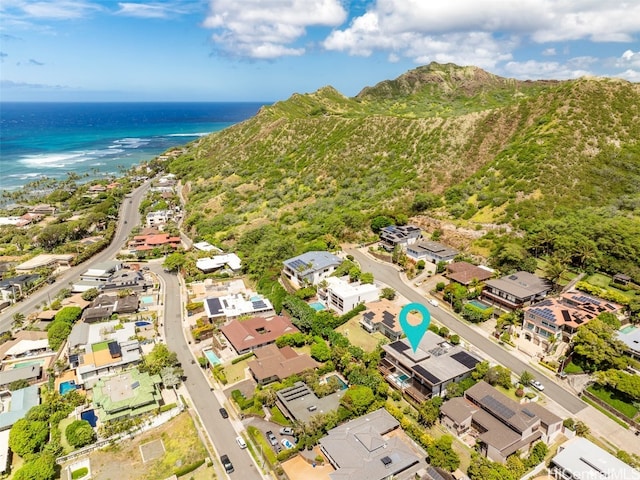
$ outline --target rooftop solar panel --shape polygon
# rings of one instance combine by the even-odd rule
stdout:
[[[392,343],[389,346],[400,353],[404,352],[405,351],[410,348],[409,345],[406,344],[401,341],[397,341]]]
[[[412,367],[413,372],[414,371],[433,385],[440,383],[440,379],[431,373],[426,370],[426,369],[419,365]]]
[[[461,351],[451,355],[451,359],[452,358],[463,365],[468,368],[474,368],[480,361],[466,352]]]
[[[490,395],[487,395],[481,399],[481,404],[491,411],[495,413],[499,416],[505,419],[509,419],[515,415],[515,412],[502,403],[494,397]]]

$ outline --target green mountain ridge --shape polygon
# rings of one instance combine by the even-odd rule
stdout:
[[[618,80],[591,78],[563,81],[520,81],[495,76],[476,67],[433,64],[412,70],[397,78],[364,88],[355,98],[347,98],[330,86],[309,94],[294,94],[291,98],[262,108],[255,117],[191,144],[185,153],[167,167],[189,184],[187,225],[196,236],[221,244],[234,244],[243,233],[270,224],[284,235],[295,238],[295,248],[328,234],[340,240],[366,240],[369,220],[380,213],[401,218],[422,213],[456,222],[506,224],[525,231],[540,230],[542,222],[564,218],[567,214],[587,209],[595,215],[624,218],[633,225],[638,222],[640,207],[640,84]]]

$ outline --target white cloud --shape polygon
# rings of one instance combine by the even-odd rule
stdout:
[[[542,55],[545,56],[553,56],[557,55],[556,49],[554,48],[548,48],[544,50],[543,49]]]
[[[307,27],[316,26],[338,26],[345,21],[347,14],[340,0],[210,0],[210,13],[203,23],[205,27],[216,30],[212,37],[220,50],[227,54],[251,58],[266,59],[292,55],[302,55],[305,49],[292,45],[305,35]]]
[[[0,4],[0,12],[13,20],[21,18],[24,20],[35,19],[41,19],[62,20],[83,18],[92,13],[104,9],[96,3],[79,0],[45,0],[41,1],[21,0],[3,0]]]
[[[631,50],[626,50],[621,56],[620,58],[616,59],[615,66],[619,68],[627,68],[631,67],[640,69],[640,51],[635,52]]]
[[[176,13],[176,5],[168,4],[153,3],[149,4],[121,2],[118,5],[120,9],[115,13],[119,15],[143,18],[169,18],[172,14]]]
[[[581,67],[588,63],[585,59],[574,59],[564,64],[557,62],[543,62],[532,60],[521,62],[512,61],[505,64],[504,69],[505,73],[509,76],[522,79],[568,79],[577,78],[592,74]]]
[[[640,70],[637,70],[629,69],[627,70],[619,73],[614,76],[617,77],[625,79],[631,82],[640,82]]]
[[[540,43],[575,40],[631,42],[640,30],[640,2],[620,0],[597,1],[593,0],[518,0],[448,0],[444,2],[429,0],[376,0],[364,14],[353,19],[348,27],[333,31],[323,43],[325,49],[346,52],[352,55],[368,56],[377,51],[384,51],[422,63],[426,60],[451,61],[460,64],[472,64],[492,68],[498,61],[511,58],[511,53],[520,42],[529,41]],[[555,49],[546,49],[548,55],[555,53]]]

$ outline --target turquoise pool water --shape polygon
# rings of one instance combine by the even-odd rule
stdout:
[[[86,421],[94,428],[96,427],[97,421],[98,419],[93,409],[89,410],[87,410],[81,413],[81,419]]]
[[[480,309],[485,310],[490,308],[492,307],[488,305],[477,300],[470,300],[469,303]]]
[[[405,374],[402,374],[398,376],[398,381],[402,383],[406,382],[409,378],[409,376]]]
[[[349,387],[348,386],[338,375],[333,375],[329,376],[325,379],[328,381],[333,378],[334,378],[338,381],[341,390],[345,390]]]
[[[39,360],[41,361],[31,361],[21,362],[13,364],[13,368],[21,368],[33,366],[39,366],[43,365],[43,360]]]
[[[638,328],[634,325],[628,325],[626,326],[620,330],[620,333],[624,334],[628,334],[633,332],[634,331]]]
[[[62,396],[68,392],[76,389],[76,386],[75,381],[71,380],[72,381],[67,381],[60,383],[59,388],[59,392]]]
[[[207,350],[203,352],[206,357],[211,365],[216,365],[221,363],[221,361],[217,356],[212,350]]]
[[[141,302],[146,305],[154,304],[154,297],[152,296],[143,296],[141,297],[140,298]]]
[[[314,302],[309,304],[309,306],[313,308],[313,309],[317,311],[321,311],[325,309],[326,308],[322,303],[318,302]]]

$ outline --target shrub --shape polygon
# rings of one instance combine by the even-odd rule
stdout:
[[[205,459],[202,459],[198,461],[190,464],[185,465],[175,470],[174,473],[177,477],[180,477],[185,475],[195,470],[205,463]]]
[[[73,471],[71,475],[72,480],[75,480],[83,478],[84,476],[88,474],[88,470],[89,471],[87,467],[83,467]]]
[[[91,444],[95,440],[96,436],[94,431],[90,424],[85,420],[76,420],[67,426],[65,430],[65,435],[69,444],[76,448],[79,448]]]

